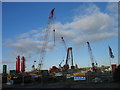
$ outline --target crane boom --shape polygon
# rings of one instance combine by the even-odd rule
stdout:
[[[71,68],[74,69],[73,62],[73,58],[72,47],[67,48],[66,42],[65,41],[63,37],[61,37],[61,39],[64,45],[65,49],[67,53],[66,60],[66,64],[65,62],[64,68],[65,70],[69,69],[68,60],[69,62],[71,58]]]
[[[60,62],[59,67],[60,69],[61,67],[61,65],[64,60],[64,59]]]
[[[41,70],[43,63],[43,62],[45,55],[48,42],[49,35],[51,28],[52,30],[52,25],[54,17],[54,12],[55,8],[53,8],[50,13],[48,20],[48,24],[46,30],[45,29],[45,34],[43,39],[44,41],[42,45],[40,57],[40,60],[38,66],[38,70]],[[55,30],[54,28],[53,30]]]
[[[54,38],[54,47],[55,45],[55,29],[53,30]]]
[[[88,51],[90,55],[91,63],[93,71],[95,71],[95,63],[94,65],[95,62],[93,56],[91,47],[89,42],[87,42],[88,46]]]
[[[67,50],[67,46],[63,37],[61,37],[61,39],[64,45],[66,52]]]

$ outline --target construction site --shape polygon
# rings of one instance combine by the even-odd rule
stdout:
[[[31,65],[32,70],[29,72],[28,73],[25,69],[26,66],[25,66],[27,62],[24,61],[26,61],[26,57],[24,56],[18,55],[20,56],[16,56],[16,69],[12,70],[10,70],[8,74],[7,69],[7,65],[3,65],[3,72],[1,76],[2,78],[2,89],[12,89],[10,88],[17,90],[17,88],[60,88],[120,88],[119,84],[120,82],[120,65],[114,64],[112,64],[108,66],[98,66],[97,60],[94,59],[94,54],[91,42],[87,41],[86,40],[86,45],[88,49],[89,56],[85,56],[90,58],[89,59],[91,63],[90,67],[85,66],[84,68],[80,67],[79,66],[77,63],[74,63],[74,56],[73,47],[69,47],[66,42],[66,40],[62,35],[60,39],[61,40],[63,47],[64,45],[66,55],[66,59],[61,61],[58,65],[59,66],[50,66],[52,67],[48,70],[41,69],[44,64],[44,60],[46,56],[47,57],[46,53],[46,49],[48,44],[50,30],[52,30],[54,39],[53,38],[54,46],[56,46],[56,30],[54,26],[53,27],[54,21],[54,14],[55,8],[53,8],[50,12],[48,19],[48,22],[47,27],[45,31],[44,39],[44,43],[43,43],[40,55],[40,59],[37,67],[35,67],[35,62],[36,62],[35,60],[32,66]],[[110,58],[114,58],[111,47],[109,45],[109,50]],[[63,66],[61,65],[64,64]]]

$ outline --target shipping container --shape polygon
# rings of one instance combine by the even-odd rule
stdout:
[[[49,75],[48,74],[48,70],[41,70],[41,74],[45,76]]]
[[[15,75],[16,74],[16,70],[10,70],[10,75]]]

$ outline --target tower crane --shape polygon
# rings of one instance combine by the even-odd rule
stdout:
[[[54,12],[55,8],[53,8],[50,12],[50,14],[48,18],[48,22],[47,27],[45,31],[45,34],[43,40],[44,40],[41,50],[40,59],[37,69],[38,70],[40,71],[42,67],[44,58],[45,56],[47,46],[48,42],[49,34],[51,29],[55,31],[56,30],[52,27],[54,19]]]
[[[96,62],[95,61],[93,57],[92,50],[89,42],[87,40],[88,47],[88,51],[90,55],[91,63],[93,72],[96,72],[97,70],[96,66],[98,64]],[[95,62],[97,64],[95,66]]]

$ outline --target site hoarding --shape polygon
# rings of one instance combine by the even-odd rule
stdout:
[[[77,80],[86,80],[86,78],[85,73],[74,73],[74,78],[75,82]]]
[[[85,73],[73,73],[71,74],[67,74],[66,78],[69,79],[70,78],[74,78],[75,82],[77,80],[86,80],[86,78]]]

